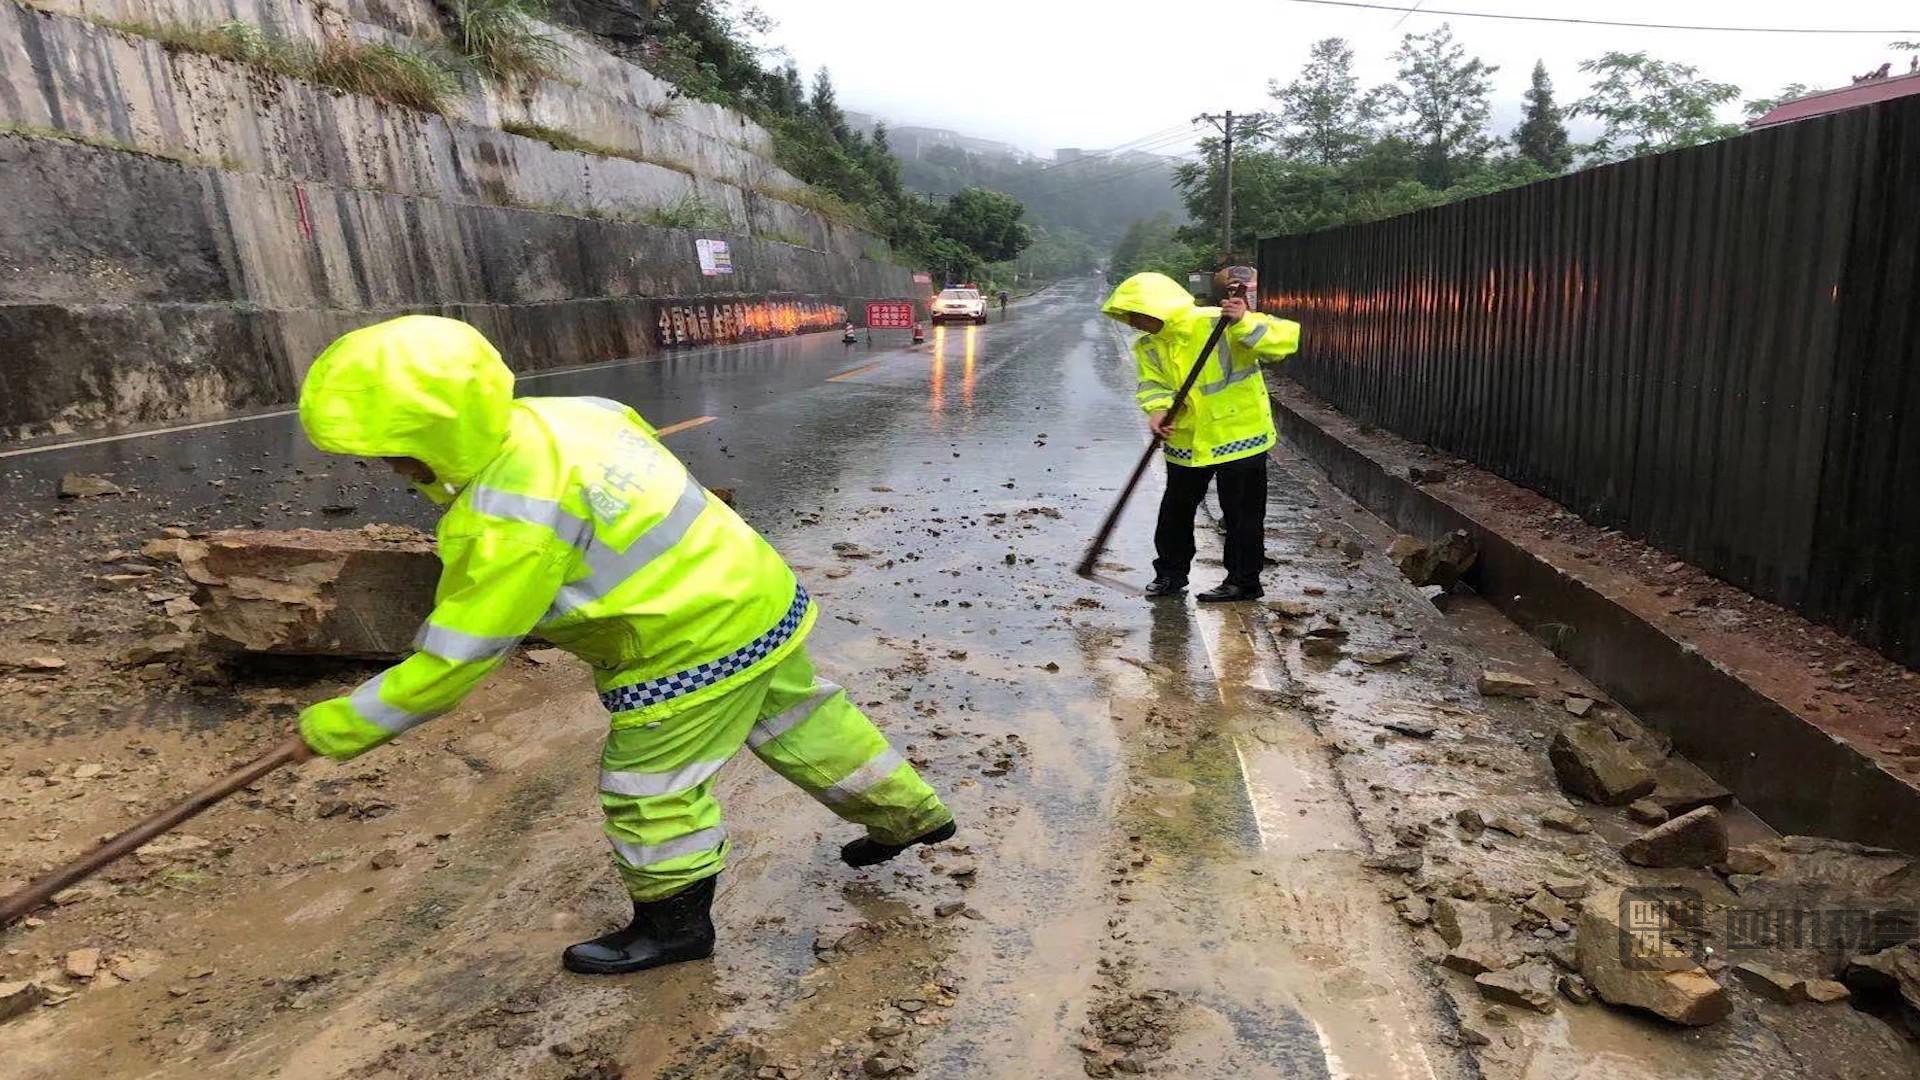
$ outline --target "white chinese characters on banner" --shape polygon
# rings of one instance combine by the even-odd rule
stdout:
[[[734,273],[727,241],[703,239],[696,239],[696,250],[701,271],[704,276],[713,276]]]

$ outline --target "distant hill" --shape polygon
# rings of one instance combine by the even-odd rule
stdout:
[[[1018,197],[1027,207],[1027,220],[1047,230],[1068,229],[1083,235],[1101,249],[1110,247],[1133,222],[1165,214],[1184,219],[1184,208],[1172,185],[1174,159],[1136,151],[1110,155],[1098,150],[1060,149],[1049,158],[1032,154],[1010,144],[938,128],[888,126],[889,143],[902,164],[902,185],[916,192],[950,194],[969,186],[985,187]],[[870,132],[876,119],[872,115],[848,112],[849,122]]]

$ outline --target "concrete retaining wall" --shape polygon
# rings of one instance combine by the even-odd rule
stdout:
[[[504,87],[474,77],[444,115],[392,105],[158,43],[90,20],[145,24],[251,22],[304,41],[443,34],[429,0],[355,0],[343,8],[292,0],[48,0],[41,8],[0,0],[0,407],[0,438],[16,439],[104,426],[163,422],[288,401],[309,358],[338,332],[402,311],[435,311],[471,318],[490,333],[515,366],[534,369],[636,355],[667,345],[793,332],[835,322],[862,299],[916,295],[906,271],[885,261],[885,242],[773,196],[801,185],[771,162],[772,138],[745,118],[714,106],[670,98],[672,86],[568,33],[569,81]],[[631,219],[693,196],[726,220],[696,235],[730,241],[735,273],[703,278],[689,231],[632,224]],[[550,126],[654,161],[565,151],[499,129],[515,119]]]
[[[311,357],[339,332],[395,313],[432,310],[477,322],[518,369],[536,369],[644,354],[659,347],[826,327],[865,299],[911,295],[907,272],[889,264],[732,235],[733,275],[701,276],[692,231],[275,180],[93,147],[0,135],[0,355],[0,435],[17,438],[106,424],[153,423],[287,401]],[[673,311],[684,307],[698,327],[704,302],[707,330],[674,332]]]

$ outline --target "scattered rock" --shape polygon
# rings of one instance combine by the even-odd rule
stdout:
[[[1660,763],[1655,771],[1656,786],[1647,799],[1663,808],[1669,818],[1678,817],[1703,806],[1714,806],[1725,810],[1735,799],[1734,793],[1682,758],[1670,757]]]
[[[93,978],[99,972],[101,960],[101,949],[88,947],[70,950],[63,959],[63,970],[70,977],[84,980]]]
[[[1909,1032],[1920,1032],[1920,937],[1869,955],[1856,956],[1849,960],[1842,974],[1842,981],[1855,997],[1871,1003],[1880,1002],[1895,1004],[1903,1012]]]
[[[153,636],[129,648],[122,654],[119,661],[123,666],[136,667],[152,663],[172,660],[191,650],[197,640],[193,637],[183,633],[168,633]]]
[[[1315,636],[1310,636],[1303,639],[1301,645],[1302,653],[1308,656],[1325,659],[1335,659],[1345,654],[1341,641],[1335,638]]]
[[[25,672],[51,672],[63,670],[67,667],[66,661],[58,656],[41,654],[11,653],[0,653],[0,671]]]
[[[1430,738],[1438,731],[1438,726],[1432,722],[1416,718],[1406,717],[1399,717],[1382,722],[1387,730],[1413,738],[1424,739]]]
[[[1388,549],[1387,556],[1411,584],[1420,587],[1434,586],[1451,587],[1476,563],[1477,551],[1465,530],[1457,530],[1436,542],[1428,543],[1406,535],[1397,536]]]
[[[868,1037],[876,1039],[885,1039],[897,1037],[905,1033],[906,1029],[902,1024],[888,1022],[871,1025],[867,1030]]]
[[[1511,962],[1511,957],[1503,951],[1491,945],[1480,943],[1466,943],[1452,949],[1439,961],[1442,967],[1476,977],[1488,972],[1502,970]]]
[[[1592,999],[1592,992],[1586,981],[1576,974],[1569,973],[1560,975],[1558,986],[1561,994],[1574,1004],[1581,1005],[1589,1004]]]
[[[1717,809],[1707,805],[1655,827],[1623,846],[1620,853],[1627,861],[1641,866],[1661,868],[1682,867],[1703,867],[1724,861],[1729,853],[1725,821]]]
[[[882,1053],[873,1055],[865,1059],[863,1066],[866,1075],[873,1077],[887,1077],[903,1071],[904,1065],[901,1059]]]
[[[965,901],[949,901],[936,905],[934,912],[937,917],[947,918],[961,913],[966,909]]]
[[[1487,826],[1496,831],[1518,838],[1525,838],[1528,834],[1524,824],[1518,819],[1510,815],[1499,815],[1488,821]]]
[[[1543,889],[1539,891],[1522,904],[1523,910],[1542,922],[1568,922],[1572,917],[1572,913],[1564,901]]]
[[[1280,599],[1265,602],[1265,608],[1286,618],[1295,619],[1307,618],[1315,614],[1317,609],[1312,605],[1299,601]]]
[[[1581,798],[1604,805],[1624,805],[1650,793],[1656,784],[1654,776],[1605,725],[1589,721],[1578,721],[1561,728],[1549,748],[1549,757],[1562,787]]]
[[[370,867],[375,870],[384,870],[401,864],[401,857],[395,849],[383,849],[372,856],[369,863]]]
[[[1354,659],[1359,663],[1371,666],[1389,666],[1407,661],[1413,656],[1412,651],[1408,649],[1382,649],[1359,652],[1354,655]]]
[[[1745,962],[1737,965],[1732,969],[1735,976],[1746,988],[1769,1000],[1783,1004],[1795,1004],[1803,999],[1799,989],[1805,981],[1799,977],[1757,962]]]
[[[1714,866],[1714,870],[1727,875],[1759,875],[1769,873],[1777,867],[1775,861],[1763,851],[1752,847],[1737,847],[1729,849],[1727,856],[1722,862]]]
[[[1555,876],[1545,879],[1542,883],[1542,887],[1555,896],[1563,900],[1577,900],[1585,898],[1589,893],[1589,882],[1583,878]]]
[[[1408,468],[1408,478],[1417,484],[1432,484],[1444,482],[1448,477],[1448,471],[1442,468],[1413,465]]]
[[[1479,809],[1469,807],[1456,811],[1454,818],[1458,826],[1470,837],[1477,837],[1488,828],[1488,823]]]
[[[182,542],[181,538],[164,537],[147,541],[142,547],[140,553],[143,557],[157,561],[170,562],[177,562],[179,558],[179,549]]]
[[[46,990],[39,984],[31,981],[0,982],[0,1023],[26,1012],[43,1003],[47,998]]]
[[[1584,717],[1593,707],[1595,703],[1592,698],[1574,695],[1568,695],[1563,702],[1563,706],[1567,712],[1576,717]]]
[[[572,657],[565,649],[548,647],[528,650],[526,656],[529,661],[540,666],[549,666],[563,663]]]
[[[1626,807],[1629,818],[1637,823],[1650,826],[1662,824],[1670,818],[1664,807],[1648,799],[1637,799]]]
[[[58,497],[62,499],[75,499],[105,496],[116,496],[124,494],[123,489],[102,476],[76,473],[67,473],[61,479],[58,490]]]
[[[1419,851],[1404,851],[1381,856],[1371,857],[1362,861],[1363,868],[1392,873],[1413,873],[1421,869],[1423,858]]]
[[[1552,968],[1544,963],[1533,961],[1509,969],[1484,972],[1474,977],[1476,986],[1483,997],[1502,1004],[1525,1008],[1541,1013],[1553,1012],[1558,981]]]
[[[1847,1000],[1850,996],[1850,991],[1845,984],[1833,980],[1816,978],[1802,981],[1797,988],[1799,992],[1807,1001],[1818,1004],[1830,1004]]]
[[[1485,697],[1535,698],[1540,694],[1540,687],[1531,680],[1518,674],[1483,669],[1478,681],[1478,692]]]
[[[1582,835],[1592,832],[1592,826],[1583,816],[1572,810],[1564,808],[1552,808],[1541,814],[1540,821],[1544,827],[1560,832],[1575,835]]]
[[[1647,1010],[1679,1025],[1702,1026],[1722,1020],[1732,1011],[1731,997],[1686,952],[1669,944],[1660,929],[1622,925],[1622,890],[1612,889],[1591,898],[1583,907],[1577,931],[1577,954],[1580,973],[1598,997],[1610,1004]]]

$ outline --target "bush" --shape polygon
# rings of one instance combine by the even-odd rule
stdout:
[[[563,66],[568,52],[563,42],[543,32],[538,21],[548,14],[544,0],[449,0],[448,9],[456,31],[456,42],[470,64],[504,82],[517,78],[538,79],[554,76]]]

